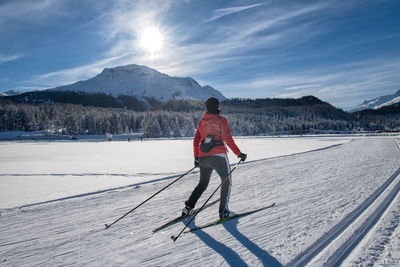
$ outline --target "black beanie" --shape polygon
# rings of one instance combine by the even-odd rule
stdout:
[[[211,97],[207,99],[206,103],[207,113],[212,114],[219,114],[220,112],[219,108],[219,104],[220,104],[217,98]]]

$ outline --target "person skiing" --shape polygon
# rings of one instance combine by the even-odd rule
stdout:
[[[223,183],[221,187],[220,198],[219,215],[220,219],[230,217],[236,214],[228,209],[228,204],[230,196],[231,186],[230,166],[228,160],[226,144],[242,161],[246,161],[247,155],[241,152],[233,140],[229,126],[226,118],[220,115],[220,104],[217,98],[211,97],[206,102],[206,112],[198,125],[196,133],[193,141],[194,151],[194,161],[195,167],[200,167],[200,179],[198,184],[193,191],[187,201],[185,201],[185,206],[182,211],[182,216],[190,215],[198,200],[207,187],[213,170],[217,172]]]

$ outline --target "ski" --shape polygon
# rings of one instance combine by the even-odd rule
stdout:
[[[186,216],[180,216],[172,220],[157,228],[153,230],[153,234],[154,233],[158,231],[166,228],[172,225],[180,222],[188,218],[194,214],[200,209],[198,208],[196,209],[194,209],[192,213],[190,215]],[[219,199],[213,201],[204,206],[203,210],[219,202]]]
[[[231,217],[226,218],[217,220],[213,222],[209,223],[199,226],[192,228],[184,232],[185,233],[187,233],[202,229],[210,227],[230,220],[236,218],[240,217],[254,213],[270,208],[274,207],[275,205],[275,203],[273,203],[269,205],[264,207],[248,211],[240,213],[239,213]]]

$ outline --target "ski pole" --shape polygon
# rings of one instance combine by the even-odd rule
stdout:
[[[138,205],[122,216],[113,222],[114,223],[109,224],[105,224],[106,229],[110,228],[113,225],[126,216],[141,206],[148,201],[161,192],[176,182],[189,173],[195,169],[197,167],[194,167],[188,171],[187,172],[183,174],[172,182],[160,190],[144,201]]]
[[[218,190],[223,184],[229,180],[229,177],[232,173],[235,170],[242,160],[241,158],[238,163],[235,166],[230,172],[223,182],[222,181],[219,185],[205,202],[185,226],[176,237],[173,235],[172,234],[171,239],[175,242],[194,219],[201,211],[204,207]]]

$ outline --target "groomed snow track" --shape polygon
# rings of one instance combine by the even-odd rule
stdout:
[[[400,191],[400,168],[398,168],[393,175],[362,203],[360,205],[314,243],[285,266],[305,266],[315,260],[319,255],[321,253],[329,247],[334,247],[333,241],[340,238],[341,234],[354,227],[355,230],[351,230],[353,233],[343,241],[339,247],[334,248],[334,252],[330,254],[329,258],[323,263],[323,266],[340,266],[344,261],[353,251],[361,241],[365,238],[367,234],[379,221],[385,212],[390,206]],[[367,211],[372,213],[359,225],[354,226],[356,221]],[[400,150],[400,139],[394,139],[394,141]],[[372,205],[375,203],[380,203],[377,205]]]
[[[185,197],[189,195],[198,180],[198,173],[192,173],[165,192],[147,203],[145,207],[124,219],[108,230],[104,230],[104,224],[114,220],[170,182],[173,176],[116,189],[28,206],[20,208],[0,209],[0,223],[2,227],[0,242],[0,266],[40,266],[44,265],[91,266],[291,266],[400,266],[400,193],[400,137],[362,137],[343,144],[325,149],[244,163],[235,172],[231,203],[232,210],[241,212],[273,202],[278,203],[276,208],[183,236],[173,244],[169,237],[179,232],[185,224],[180,223],[153,234],[151,230],[177,215]],[[218,211],[214,208],[203,212],[192,225],[200,225],[215,220]],[[203,203],[220,181],[216,174],[199,203]]]

